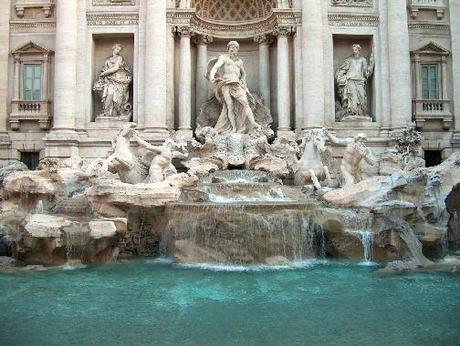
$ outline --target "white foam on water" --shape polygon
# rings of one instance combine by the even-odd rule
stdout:
[[[207,263],[185,264],[175,264],[175,266],[179,268],[190,269],[196,269],[212,271],[219,272],[252,272],[275,271],[281,271],[303,269],[310,268],[327,263],[327,260],[312,259],[308,260],[304,260],[294,261],[289,264],[285,265],[267,265],[263,264],[247,265],[237,265],[219,264]]]

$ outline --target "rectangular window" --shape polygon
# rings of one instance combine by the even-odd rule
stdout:
[[[39,164],[39,152],[21,152],[21,156],[20,161],[24,163],[30,170],[36,170]]]
[[[41,65],[35,64],[25,64],[23,72],[23,100],[35,100],[33,101],[41,100]]]
[[[422,98],[426,100],[433,99],[439,99],[440,93],[439,87],[440,83],[440,79],[439,66],[438,64],[422,64],[421,66]]]

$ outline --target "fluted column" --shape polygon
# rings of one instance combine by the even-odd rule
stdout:
[[[207,45],[212,42],[212,37],[208,36],[197,36],[195,39],[195,43],[197,47],[196,86],[196,117],[200,112],[202,104],[206,102],[208,98],[208,81],[206,78],[208,59]]]
[[[260,35],[255,38],[255,42],[259,44],[259,90],[265,106],[270,109],[271,100],[270,97],[270,66],[269,51],[272,38],[267,35]]]
[[[180,37],[180,58],[179,93],[179,130],[184,136],[191,137],[192,133],[191,126],[191,48],[190,44],[191,34],[189,27],[181,27],[178,32]]]
[[[323,23],[322,6],[323,0],[302,0],[302,50],[303,68],[302,72],[303,78],[303,92],[304,96],[303,100],[304,128],[309,128],[322,127],[324,123],[324,59],[323,52],[324,48],[323,39]]]
[[[56,25],[55,72],[54,79],[55,83],[54,94],[54,130],[67,131],[73,132],[75,128],[77,76],[78,28],[78,1],[58,0],[56,4]]]
[[[411,122],[411,101],[412,99],[410,73],[410,64],[409,41],[407,11],[407,4],[406,0],[392,0],[387,2],[388,10],[388,36],[389,58],[390,86],[390,103],[392,119],[392,128],[397,129],[402,127]]]
[[[451,44],[452,74],[453,78],[452,82],[453,88],[452,92],[453,98],[453,106],[452,111],[455,117],[454,121],[455,123],[455,132],[453,140],[459,147],[460,143],[460,70],[460,21],[457,19],[460,18],[460,1],[451,0],[449,3],[450,20],[451,40]]]
[[[167,64],[166,60],[167,56],[167,34],[166,11],[166,0],[144,0],[146,3],[145,44],[145,60],[144,93],[144,112],[142,124],[145,132],[158,133],[164,136],[167,132],[166,115],[167,117]]]
[[[10,6],[8,2],[0,12],[0,83],[0,132],[6,132],[8,115],[7,113],[8,105],[8,72],[10,31],[9,28]],[[0,141],[3,141],[3,138],[0,138]]]
[[[289,65],[289,51],[288,36],[290,32],[288,28],[278,28],[276,32],[277,36],[277,88],[278,120],[278,134],[282,134],[291,130],[290,121],[290,88]]]

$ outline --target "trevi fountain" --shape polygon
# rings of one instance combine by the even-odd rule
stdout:
[[[46,135],[37,168],[24,160],[6,159],[0,168],[1,197],[0,204],[0,345],[126,345],[310,345],[457,344],[459,339],[460,287],[460,154],[452,133],[452,145],[435,164],[427,153],[437,134],[458,127],[458,116],[403,118],[411,96],[408,58],[390,48],[382,54],[382,39],[408,51],[396,17],[406,12],[413,22],[435,10],[435,20],[444,21],[436,1],[379,1],[318,0],[231,2],[201,1],[68,0],[11,2],[11,26],[29,14],[34,18],[56,18],[54,113],[53,127]],[[28,67],[38,54],[48,68],[50,51],[33,42],[13,52],[15,76],[23,72],[20,92],[11,101],[20,112],[34,103],[19,103],[30,90],[33,99],[36,76]],[[384,32],[345,29],[333,34],[334,69],[325,69],[330,60],[323,53],[324,19],[317,19],[330,8],[329,21],[340,20],[356,8],[364,29],[377,11],[377,25],[390,27]],[[128,17],[122,6],[134,6],[144,26],[132,36],[129,29],[118,35],[110,31],[111,16],[93,9],[110,7]],[[93,33],[93,76],[88,80],[77,57],[85,46],[78,37],[80,6],[86,7],[86,18]],[[438,57],[440,70],[452,72],[456,65],[443,69],[446,57],[441,46],[431,43],[412,54],[416,78],[425,79],[422,58],[430,48],[431,66]],[[16,114],[10,117],[11,141],[34,124]],[[172,46],[160,38],[156,44],[148,43],[162,25],[172,29]],[[73,64],[81,84],[70,90],[71,77],[62,71]],[[422,83],[413,105],[437,91]],[[443,76],[441,88],[456,87],[457,80]],[[449,0],[449,15],[460,14],[459,3]],[[449,97],[460,103],[455,93],[440,92],[444,108]],[[147,42],[140,53],[133,48],[142,33]],[[92,115],[85,128],[80,115],[91,107]],[[197,45],[196,58],[191,59],[190,42]],[[42,131],[52,125],[37,118]],[[275,76],[269,61],[275,55]],[[431,70],[427,69],[427,83],[431,83]],[[455,41],[460,44],[458,22]],[[35,109],[43,111],[48,100]],[[240,16],[237,26],[230,19]],[[169,56],[170,46],[178,57]]]

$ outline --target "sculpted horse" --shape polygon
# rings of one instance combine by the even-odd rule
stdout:
[[[296,185],[306,185],[312,182],[316,189],[321,189],[320,181],[326,181],[327,185],[331,186],[331,177],[327,166],[324,165],[320,154],[326,151],[326,129],[314,129],[307,132],[306,135],[302,140],[303,153],[295,166],[295,181]]]

